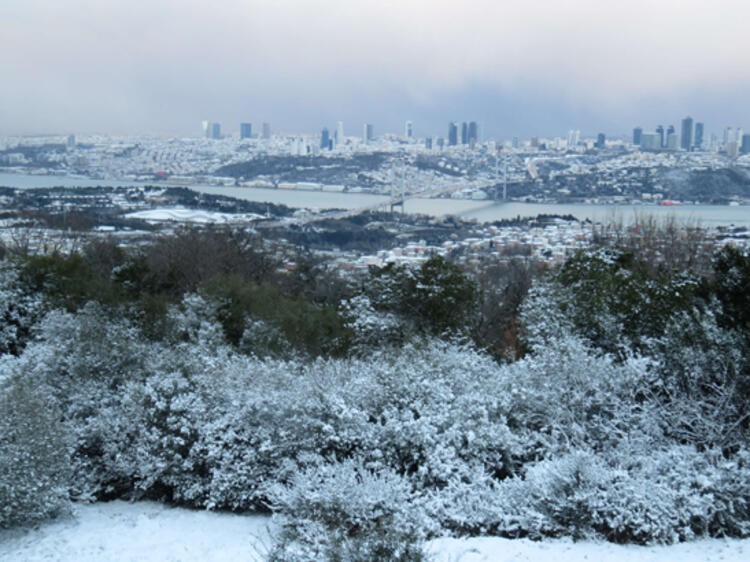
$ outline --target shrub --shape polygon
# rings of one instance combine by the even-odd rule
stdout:
[[[524,476],[501,482],[498,487],[499,498],[495,502],[503,516],[497,525],[497,532],[504,535],[598,537],[612,541],[643,544],[668,543],[704,536],[750,536],[750,468],[746,451],[729,462],[714,452],[701,453],[690,447],[672,446],[666,449],[645,451],[634,455],[597,455],[580,451],[539,462],[529,468]]]
[[[33,522],[64,512],[68,506],[68,482],[70,471],[70,461],[67,435],[51,402],[42,389],[28,381],[17,377],[0,380],[0,528]]]
[[[366,469],[360,461],[351,460],[340,463],[319,465],[294,475],[288,486],[276,486],[270,494],[275,521],[279,527],[276,546],[270,556],[272,562],[332,561],[351,562],[369,562],[375,560],[417,562],[427,559],[421,546],[429,525],[421,508],[415,504],[408,481],[391,471],[383,470],[375,472]]]

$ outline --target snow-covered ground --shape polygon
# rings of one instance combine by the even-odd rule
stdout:
[[[152,222],[188,222],[205,224],[212,223],[243,223],[264,218],[263,216],[251,213],[241,213],[234,214],[219,212],[193,209],[175,208],[159,208],[132,212],[125,215],[128,218],[140,219]]]
[[[31,531],[0,531],[0,562],[60,561],[65,562],[213,562],[260,561],[270,542],[268,527],[271,518],[263,516],[245,516],[174,508],[151,502],[128,503],[121,501],[88,505],[77,505],[74,510],[74,517],[41,526]]]
[[[115,502],[76,506],[74,517],[26,531],[0,531],[0,559],[4,562],[29,562],[40,561],[85,562],[135,561],[142,562],[192,562],[261,561],[270,543],[268,517],[225,514],[174,508],[151,502],[129,503]],[[560,540],[539,542],[493,538],[453,539],[433,540],[427,545],[436,562],[743,562],[750,560],[750,540],[707,540],[668,546],[639,547],[592,542],[575,542]]]

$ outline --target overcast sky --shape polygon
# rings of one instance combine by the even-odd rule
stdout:
[[[347,134],[360,134],[363,122],[372,122],[377,133],[402,131],[404,120],[411,119],[418,135],[446,135],[449,120],[478,120],[486,137],[557,136],[574,127],[586,133],[625,133],[638,124],[652,130],[659,123],[676,125],[688,113],[716,133],[727,125],[750,127],[750,3],[746,0],[181,0],[0,0],[0,135],[80,132],[199,134],[201,120],[221,121],[224,132],[236,132],[239,121],[270,122],[276,132],[313,132],[343,120]]]

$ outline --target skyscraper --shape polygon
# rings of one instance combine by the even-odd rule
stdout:
[[[366,123],[363,128],[363,142],[368,143],[374,139],[374,128],[373,124]]]
[[[641,139],[643,132],[642,128],[641,127],[637,127],[633,129],[633,139],[632,143],[636,146],[640,146],[641,144]]]
[[[572,130],[572,129],[568,131],[567,142],[568,148],[572,148],[577,146],[580,139],[580,130]]]
[[[271,137],[271,127],[270,123],[266,122],[265,121],[262,125],[262,138],[268,141]]]
[[[330,134],[328,128],[323,127],[321,134],[320,148],[324,150],[330,149]]]
[[[469,123],[468,130],[468,145],[474,146],[479,140],[479,127],[477,122],[473,121]]]
[[[734,135],[733,128],[731,127],[726,127],[724,131],[723,138],[723,144],[726,145],[733,140],[734,140]]]
[[[740,152],[743,154],[750,154],[750,134],[743,134],[741,143]]]
[[[251,138],[252,134],[252,127],[251,123],[240,123],[240,139],[247,139]]]
[[[406,121],[405,124],[404,134],[405,138],[410,139],[413,137],[413,125],[412,121]]]
[[[663,148],[666,144],[664,129],[662,125],[659,125],[656,129],[656,133],[659,137],[659,146]]]
[[[461,129],[461,144],[468,144],[469,140],[468,130],[468,126],[467,122],[462,122]]]
[[[697,122],[695,125],[695,131],[694,146],[700,148],[703,146],[704,140],[704,124],[701,122]]]
[[[335,135],[335,141],[336,145],[343,144],[344,142],[344,126],[342,121],[338,121],[336,130]]]
[[[667,138],[666,147],[670,150],[678,150],[681,146],[680,140],[680,136],[673,130],[667,134]]]
[[[210,126],[210,138],[216,140],[221,139],[221,127],[220,123],[211,123]]]
[[[681,125],[681,140],[680,145],[683,150],[690,151],[693,145],[693,119],[688,116],[682,120]]]
[[[643,132],[641,138],[641,143],[640,145],[642,150],[657,150],[661,149],[661,137],[659,133],[655,132],[653,133]]]
[[[449,124],[448,139],[448,146],[456,146],[458,143],[458,128],[456,122],[452,122]]]
[[[596,148],[601,150],[605,148],[606,141],[606,137],[604,133],[599,133],[597,136],[597,140],[595,146]]]

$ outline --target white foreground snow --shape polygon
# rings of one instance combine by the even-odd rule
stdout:
[[[57,561],[62,562],[199,562],[260,561],[269,546],[269,517],[224,514],[173,508],[150,502],[130,503],[115,502],[76,506],[73,518],[43,525],[36,529],[24,531],[0,531],[0,561],[7,562]],[[440,539],[429,542],[428,547],[436,562],[672,562],[744,562],[750,559],[750,540],[707,540],[668,546],[639,547],[590,542],[512,540],[486,537],[470,539]]]
[[[270,543],[268,529],[270,517],[237,515],[173,508],[151,502],[129,503],[115,500],[114,502],[75,506],[73,518],[47,524],[30,531],[0,531],[0,562],[60,561],[64,562],[227,562],[263,560],[263,554]]]
[[[428,550],[435,555],[434,562],[642,562],[747,562],[750,558],[750,540],[705,540],[666,546],[653,546],[619,545],[603,542],[574,542],[566,540],[553,540],[538,542],[522,539],[514,540],[491,537],[466,539],[439,539],[431,542],[428,546]]]

